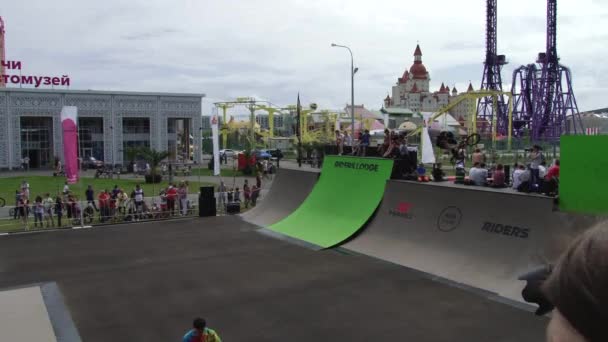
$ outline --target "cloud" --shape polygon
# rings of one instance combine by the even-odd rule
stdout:
[[[23,61],[28,74],[58,75],[69,74],[72,80],[72,88],[203,93],[214,99],[226,99],[254,94],[281,105],[293,104],[298,92],[309,102],[315,102],[324,107],[341,108],[350,100],[350,55],[344,49],[330,48],[332,42],[351,46],[355,63],[360,70],[355,79],[355,102],[377,109],[398,78],[412,64],[414,48],[419,40],[424,54],[424,62],[431,75],[431,88],[436,90],[443,81],[464,91],[471,80],[478,89],[483,67],[485,40],[485,5],[477,0],[412,2],[399,0],[381,0],[366,2],[340,0],[326,1],[317,0],[201,1],[176,0],[171,2],[135,0],[131,1],[108,0],[103,2],[23,0],[4,3],[0,11],[7,24],[7,59]],[[580,106],[584,108],[607,107],[606,103],[595,89],[608,89],[608,82],[597,69],[601,66],[608,26],[602,24],[608,13],[607,1],[580,0],[576,2],[560,2],[558,9],[558,45],[561,61],[572,69]],[[504,84],[510,84],[512,70],[519,65],[531,63],[545,46],[546,5],[544,1],[513,0],[499,3],[498,50],[510,60],[503,73]]]

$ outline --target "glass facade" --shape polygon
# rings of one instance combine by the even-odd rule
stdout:
[[[134,147],[150,147],[150,118],[123,118],[123,159],[125,162],[129,160],[127,150]]]
[[[29,157],[29,168],[40,168],[53,167],[52,163],[54,159],[53,152],[53,123],[51,117],[20,117],[21,154],[21,158]]]
[[[84,117],[78,119],[79,139],[79,156],[84,158],[93,157],[100,161],[104,160],[103,121],[103,118],[94,118]]]
[[[181,162],[185,160],[191,160],[193,156],[193,138],[190,129],[190,119],[184,118],[169,118],[167,124],[168,149],[169,155],[169,160]]]

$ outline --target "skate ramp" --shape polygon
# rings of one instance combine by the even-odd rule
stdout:
[[[314,171],[306,171],[287,169],[279,169],[277,174],[272,182],[271,188],[257,206],[246,212],[241,215],[244,221],[263,227],[268,226],[280,221],[297,209],[310,193],[319,177],[319,173]]]
[[[356,238],[343,246],[347,249],[402,265],[462,284],[486,290],[507,298],[522,301],[520,293],[525,283],[516,279],[520,275],[556,259],[576,234],[597,222],[600,218],[589,216],[575,216],[554,211],[553,198],[502,192],[470,187],[456,187],[400,181],[388,181],[386,193],[381,206],[369,226]]]
[[[392,169],[393,161],[386,159],[349,157],[343,156],[327,156],[324,161],[321,176],[310,194],[298,209],[281,221],[270,226],[270,230],[311,244],[325,248],[333,246],[342,242],[358,231],[369,219],[377,208],[382,198],[386,182],[390,177]]]

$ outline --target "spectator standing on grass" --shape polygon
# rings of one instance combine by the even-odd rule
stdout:
[[[30,187],[29,183],[25,180],[23,180],[21,184],[21,192],[28,198],[30,198]]]
[[[54,226],[53,212],[53,208],[54,202],[52,198],[48,192],[44,197],[43,202],[45,213],[44,217],[46,224],[47,227],[51,227]]]
[[[99,211],[95,203],[95,194],[92,185],[88,185],[87,189],[85,193],[87,204],[92,204],[94,209],[97,211]]]
[[[167,196],[167,205],[171,216],[175,215],[174,214],[176,197],[177,197],[177,191],[174,187],[173,184],[170,183],[168,187],[166,192]]]
[[[63,191],[62,191],[64,198],[64,200],[67,199],[68,196],[70,192],[69,186],[67,180],[64,184]]]
[[[141,184],[137,184],[134,192],[135,210],[136,208],[137,217],[140,218],[142,211],[143,213],[144,207],[144,192],[140,185]]]
[[[111,196],[113,199],[117,199],[118,196],[121,192],[120,187],[119,189],[118,185],[115,185],[112,191]]]
[[[35,199],[34,208],[33,207],[35,221],[34,226],[34,227],[38,227],[38,223],[39,224],[42,229],[44,226],[43,222],[44,208],[42,201],[42,197],[38,195]]]
[[[62,224],[61,220],[63,216],[64,204],[63,200],[61,196],[57,196],[55,202],[54,210],[57,217],[57,222],[59,228],[60,226],[61,228]]]
[[[180,185],[177,191],[177,192],[181,214],[182,216],[186,216],[187,215],[188,207],[187,203],[188,197],[188,189],[185,183],[180,181]]]
[[[19,212],[20,213],[18,209],[20,204],[22,194],[20,190],[16,190],[15,193],[15,208],[13,218],[14,219],[16,220],[19,216]]]
[[[109,195],[106,191],[102,191],[98,196],[100,213],[101,216],[100,220],[101,222],[105,222],[109,216]]]
[[[29,212],[28,205],[28,200],[26,196],[22,192],[19,203],[18,207],[19,209],[19,216],[21,217],[23,225],[27,228],[28,218],[28,210]]]
[[[122,214],[125,214],[126,212],[126,206],[129,199],[129,197],[126,192],[122,189],[119,189],[119,190],[116,200],[117,198],[118,205],[117,205]]]
[[[201,318],[195,318],[193,322],[193,329],[189,330],[183,337],[182,342],[221,342],[219,335],[215,331],[211,329],[206,326],[206,321]]]

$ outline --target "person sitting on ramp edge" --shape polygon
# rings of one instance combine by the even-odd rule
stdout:
[[[182,342],[221,342],[219,335],[213,330],[206,327],[206,321],[201,318],[195,318],[193,322],[193,329],[189,330],[184,336]]]

